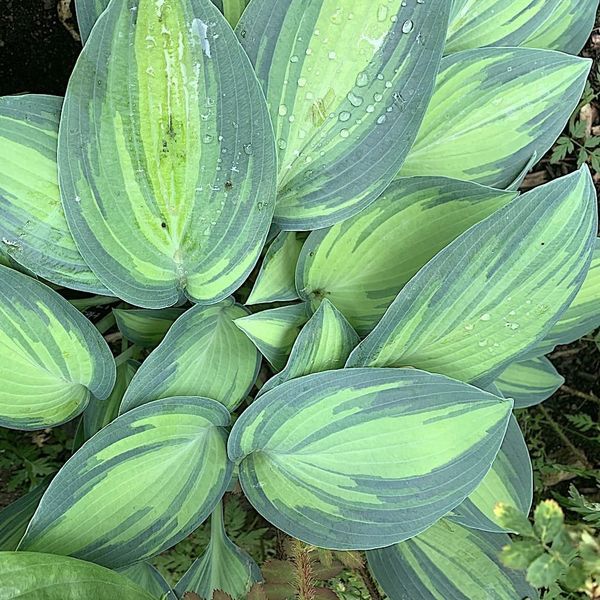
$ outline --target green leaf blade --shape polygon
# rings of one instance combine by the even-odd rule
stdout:
[[[429,3],[392,0],[384,7],[368,0],[348,1],[332,4],[323,0],[281,2],[271,1],[250,3],[235,30],[253,64],[266,96],[277,139],[279,166],[279,192],[274,221],[284,230],[310,230],[328,226],[356,214],[383,192],[400,166],[414,139],[431,94],[443,47],[449,9],[449,2],[434,6]]]
[[[159,5],[138,0],[111,3],[96,24],[71,77],[62,114],[59,139],[59,174],[62,200],[68,222],[78,247],[98,277],[121,298],[143,308],[164,308],[176,304],[183,296],[204,303],[219,302],[240,286],[257,261],[271,223],[275,192],[275,146],[264,98],[246,55],[222,15],[209,0],[167,0]],[[237,115],[235,120],[219,118],[220,114]]]
[[[283,383],[260,397],[242,415],[235,424],[228,442],[230,460],[239,463],[240,482],[248,499],[265,518],[290,535],[317,546],[334,549],[366,549],[388,545],[410,537],[424,530],[457,505],[474,490],[490,467],[505,434],[512,403],[462,383],[413,369],[353,369],[313,374]],[[433,444],[438,449],[435,454],[425,451]]]
[[[347,366],[412,366],[484,385],[492,381],[503,368],[545,336],[574,298],[583,282],[591,260],[597,225],[596,197],[589,171],[585,169],[529,192],[470,229],[434,257],[400,293],[372,333],[357,347],[350,357]]]
[[[153,556],[184,538],[207,518],[229,485],[232,469],[226,455],[224,429],[230,418],[226,409],[215,401],[203,398],[180,397],[159,400],[135,409],[115,420],[82,446],[56,475],[45,494],[20,544],[19,550],[34,551],[49,551],[57,554],[74,556],[113,568],[126,566]]]

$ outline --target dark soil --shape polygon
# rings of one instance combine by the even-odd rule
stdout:
[[[0,0],[0,96],[27,92],[64,95],[69,76],[81,48],[80,42],[76,41],[59,19],[58,12],[58,0]]]

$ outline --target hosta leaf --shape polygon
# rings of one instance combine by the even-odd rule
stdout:
[[[248,59],[222,15],[209,0],[166,0],[159,2],[128,0],[111,3],[96,24],[70,79],[61,120],[59,140],[59,172],[62,201],[72,234],[84,257],[101,280],[119,297],[144,308],[163,308],[177,303],[183,296],[210,304],[225,298],[242,283],[258,259],[271,222],[275,193],[275,148],[266,105]]]
[[[156,399],[181,395],[202,396],[212,398],[232,411],[247,396],[256,379],[261,359],[260,354],[252,343],[234,324],[234,320],[248,314],[244,308],[229,300],[210,307],[198,306],[192,308],[176,321],[162,342],[144,362],[134,377],[123,399],[121,413]]]
[[[431,95],[444,43],[450,3],[440,3],[393,0],[384,5],[370,0],[293,0],[286,2],[269,0],[251,3],[239,22],[236,31],[255,68],[266,95],[277,139],[279,162],[279,192],[274,220],[282,229],[307,230],[328,226],[356,214],[383,192],[401,165],[414,140]]]
[[[124,395],[134,376],[139,366],[137,362],[132,360],[128,360],[117,367],[115,384],[111,393],[107,399],[101,400],[92,397],[83,414],[83,434],[85,439],[89,439],[96,433],[115,419],[118,415],[120,405]]]
[[[328,229],[311,232],[303,248],[297,268],[297,286],[302,298],[316,307],[324,296],[338,308],[362,336],[368,334],[383,315],[402,287],[436,254],[464,231],[516,197],[516,193],[497,190],[476,184],[443,178],[417,177],[397,180],[370,206],[359,214]]]
[[[149,593],[122,575],[98,565],[68,557],[35,552],[0,552],[0,597],[4,600],[87,600],[158,600]]]
[[[68,228],[61,203],[58,185],[57,154],[58,126],[63,99],[55,96],[35,95],[0,97],[0,209],[2,216],[0,223],[0,238],[2,242],[2,252],[31,272],[57,284],[80,290],[102,294],[110,292],[103,286],[84,261]]]
[[[4,508],[0,512],[0,551],[11,551],[16,549],[35,511],[44,492],[47,487],[47,483],[39,485],[16,500]]]
[[[122,309],[113,309],[113,313],[115,317],[117,325],[123,336],[136,345],[143,347],[152,348],[158,345],[162,340],[176,319],[184,313],[184,310],[175,308],[159,309],[160,310],[137,309],[126,310]]]
[[[292,348],[289,359],[284,369],[268,381],[260,390],[261,394],[286,381],[313,373],[342,368],[351,352],[360,340],[357,334],[345,318],[326,298],[301,331]]]
[[[83,411],[92,394],[101,399],[109,395],[115,380],[115,363],[109,347],[90,321],[54,291],[40,282],[6,267],[0,266],[0,393],[0,426],[16,429],[35,430],[54,426],[72,419]]]
[[[504,568],[498,557],[503,546],[509,543],[510,539],[507,535],[490,533],[468,529],[458,524],[442,520],[415,538],[394,546],[368,552],[369,566],[390,600],[493,600],[539,599],[538,592],[526,583],[523,573]]]
[[[319,373],[285,382],[258,398],[235,423],[228,442],[229,459],[238,463],[240,483],[249,500],[263,517],[292,536],[319,547],[338,549],[368,549],[388,545],[411,537],[424,530],[457,505],[474,490],[491,466],[505,434],[512,403],[460,382],[414,369],[354,369]]]
[[[457,53],[443,59],[434,94],[417,138],[400,173],[401,176],[420,175],[442,175],[505,188],[511,184],[535,152],[541,158],[557,138],[580,99],[590,67],[589,60],[551,51],[522,48],[483,48]]]
[[[232,542],[226,534],[223,522],[223,509],[220,502],[211,516],[211,533],[210,542],[204,555],[196,560],[177,584],[175,591],[179,599],[185,598],[185,592],[194,592],[202,598],[212,599],[215,591],[225,592],[232,600],[245,599],[253,584],[262,580],[262,576],[258,567],[251,557]]]
[[[453,0],[453,4],[445,52],[449,54],[458,51],[486,46],[525,46],[558,50],[578,55],[587,40],[594,24],[598,0],[509,0]]]
[[[108,5],[110,0],[75,0],[77,18],[80,32],[83,42],[86,41],[95,22]],[[234,28],[249,0],[212,0],[214,5],[223,13],[233,28]]]
[[[582,283],[591,260],[597,227],[596,196],[589,171],[585,169],[537,188],[515,200],[463,234],[438,254],[404,287],[377,326],[349,357],[348,366],[412,366],[449,375],[465,381],[491,382],[502,369],[545,335],[572,301]]]
[[[281,370],[285,365],[294,343],[302,327],[309,319],[310,313],[305,302],[263,311],[237,319],[234,324],[247,335],[275,370]]]
[[[295,273],[296,265],[302,246],[303,242],[295,232],[282,232],[273,241],[266,254],[252,291],[246,304],[255,304],[298,299],[298,295],[295,285]]]
[[[227,488],[231,478],[231,466],[226,457],[224,428],[229,422],[229,412],[217,402],[203,398],[178,397],[160,400],[142,406],[118,418],[85,443],[62,468],[52,481],[39,506],[20,545],[21,550],[41,551],[74,556],[113,568],[129,565],[157,554],[186,537],[208,517]]]
[[[120,570],[119,572],[148,592],[157,600],[165,598],[165,600],[177,600],[169,585],[157,569],[148,562],[141,562]]]
[[[581,288],[568,308],[561,316],[559,320],[542,340],[527,352],[527,357],[535,357],[552,352],[557,345],[569,344],[579,339],[600,326],[600,238],[596,238],[595,248],[590,268]]]
[[[565,380],[556,370],[550,361],[545,356],[512,363],[496,378],[495,383],[504,395],[514,399],[516,408],[524,408],[536,405],[546,400],[558,390]]]
[[[533,480],[532,467],[526,442],[515,418],[511,417],[505,438],[490,470],[479,485],[469,496],[465,501],[454,509],[451,514],[451,520],[459,523],[468,527],[493,532],[504,532],[505,528],[500,525],[494,512],[495,506],[501,502],[516,508],[527,515],[531,507],[533,495]]]

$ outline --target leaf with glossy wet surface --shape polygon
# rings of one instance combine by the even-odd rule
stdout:
[[[296,265],[304,241],[294,232],[281,232],[271,244],[265,256],[255,283],[246,303],[250,305],[255,304],[294,300],[298,298],[295,282],[295,273]]]
[[[466,381],[477,381],[482,385],[489,383],[509,364],[546,335],[572,301],[582,284],[592,258],[597,228],[596,195],[588,168],[537,188],[515,200],[463,234],[438,254],[404,287],[373,331],[350,356],[347,366],[411,366],[445,374]]]
[[[276,371],[283,369],[287,361],[295,341],[303,325],[308,321],[310,314],[308,306],[304,303],[296,304],[263,311],[236,319],[235,324],[254,344]]]
[[[36,552],[0,552],[0,597],[4,600],[28,599],[35,600],[116,600],[157,600],[156,598],[124,576],[101,566],[72,558]]]
[[[522,48],[481,48],[454,54],[443,59],[435,90],[417,138],[400,172],[400,176],[424,175],[453,177],[502,188],[511,185],[533,154],[542,157],[561,133],[568,119],[580,100],[591,65],[589,60],[551,51]]]
[[[359,342],[360,338],[345,318],[326,298],[303,328],[293,345],[287,365],[281,372],[270,379],[260,390],[260,394],[264,393],[286,381],[314,373],[342,368],[351,352]]]
[[[230,410],[234,410],[250,391],[257,377],[261,358],[253,343],[239,330],[234,321],[248,314],[246,309],[228,300],[213,306],[195,306],[179,318],[171,328],[163,341],[144,362],[134,377],[123,399],[121,413],[151,401],[166,397],[183,395],[208,397],[219,402]]]
[[[390,600],[488,600],[492,597],[496,600],[511,600],[526,598],[533,600],[539,599],[539,593],[527,583],[522,573],[505,568],[498,558],[502,547],[511,542],[507,534],[496,534],[473,530],[445,520],[441,520],[419,536],[397,545],[368,552],[369,567]]]
[[[110,294],[85,262],[76,246],[67,224],[61,203],[58,185],[57,146],[59,121],[63,99],[57,96],[35,95],[0,97],[0,210],[2,214],[0,225],[1,252],[29,271],[56,284],[79,290],[102,294]]]
[[[0,426],[16,429],[33,430],[56,426],[73,418],[82,412],[93,395],[102,399],[109,395],[115,380],[115,363],[111,352],[104,339],[85,317],[58,294],[40,282],[6,267],[0,266],[0,388]]]
[[[333,549],[367,549],[389,545],[418,534],[464,500],[477,486],[489,469],[499,449],[507,427],[512,402],[460,382],[414,369],[350,369],[313,374],[283,383],[260,397],[242,414],[233,427],[228,444],[229,458],[238,464],[240,483],[247,497],[259,513],[281,530],[312,545]]]
[[[491,214],[516,197],[517,193],[498,190],[463,181],[431,177],[415,177],[397,180],[371,205],[359,214],[328,229],[312,232],[304,244],[297,267],[296,284],[302,298],[316,308],[323,298],[330,300],[344,315],[361,335],[367,335],[378,322],[403,286],[436,254],[467,229]]]
[[[532,467],[526,442],[515,418],[511,417],[505,438],[490,470],[476,489],[469,495],[465,501],[454,509],[450,514],[450,520],[471,528],[492,532],[505,532],[504,528],[498,521],[494,509],[499,502],[516,508],[524,514],[528,514],[531,507],[533,495],[533,478]]]
[[[445,52],[449,54],[463,50],[488,46],[502,46],[509,47],[522,46],[563,51],[573,54],[578,54],[586,42],[593,27],[599,0],[452,0],[452,9]]]
[[[495,382],[501,392],[507,397],[513,398],[515,402],[515,408],[524,408],[536,405],[550,398],[561,386],[565,380],[556,370],[550,361],[544,356],[512,363],[498,376]]]
[[[229,412],[217,402],[204,398],[179,397],[160,400],[142,406],[118,418],[82,446],[57,474],[44,495],[18,549],[74,556],[113,568],[126,566],[153,556],[172,546],[195,530],[210,514],[231,482],[231,466],[227,459],[225,446],[226,434],[224,429],[229,423]]]
[[[59,139],[60,189],[67,220],[80,251],[102,282],[119,297],[143,308],[165,308],[185,297],[208,304],[222,300],[241,285],[258,259],[271,223],[276,189],[275,146],[264,98],[247,57],[220,12],[209,0],[166,0],[159,2],[128,0],[111,3],[96,23],[71,76],[62,113]]]
[[[250,3],[235,31],[254,65],[268,102],[277,140],[279,163],[279,191],[274,221],[285,230],[311,230],[331,225],[358,213],[383,192],[401,165],[414,140],[431,95],[443,47],[450,3],[392,0],[385,4],[364,0],[293,0],[286,2],[269,0]]]

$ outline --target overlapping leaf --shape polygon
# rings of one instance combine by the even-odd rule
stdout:
[[[169,585],[157,569],[148,562],[144,561],[120,570],[120,573],[138,585],[149,593],[157,600],[176,600],[174,593]]]
[[[83,411],[92,394],[98,398],[106,398],[112,389],[115,379],[115,363],[106,342],[90,322],[58,294],[38,281],[0,265],[0,427],[31,430],[51,427],[72,419]]]
[[[294,537],[320,547],[340,549],[366,549],[385,546],[411,537],[424,530],[457,505],[475,489],[491,466],[504,436],[512,403],[466,384],[414,369],[353,369],[319,373],[285,382],[258,398],[235,423],[228,442],[228,452],[231,459],[239,464],[240,483],[248,499],[267,520]]]
[[[325,227],[356,214],[383,192],[401,165],[414,140],[431,94],[444,43],[450,3],[392,0],[384,4],[365,0],[293,0],[286,2],[268,1],[250,3],[235,30],[255,68],[266,95],[277,139],[279,162],[279,192],[274,221],[284,229],[305,230]]]
[[[105,285],[121,298],[145,308],[164,308],[176,303],[184,296],[207,303],[218,302],[240,286],[258,259],[271,222],[276,189],[275,146],[265,100],[247,57],[220,12],[209,0],[165,0],[158,3],[129,0],[111,3],[97,22],[70,79],[63,110],[59,138],[59,175],[62,201],[73,236],[86,261]]]
[[[438,254],[404,287],[377,326],[350,356],[347,366],[412,366],[449,375],[465,381],[491,382],[506,366],[545,335],[572,301],[584,280],[592,256],[597,228],[596,196],[589,172],[585,169],[537,188],[517,199],[467,231]]]
[[[505,192],[467,182],[433,177],[415,177],[395,181],[373,204],[359,214],[328,229],[316,231],[310,234],[302,250],[297,270],[297,286],[301,296],[315,308],[324,297],[337,307],[362,336],[368,334],[383,315],[402,287],[436,254],[467,229],[516,197],[516,192]]]
[[[4,600],[12,600],[28,598],[39,600],[65,600],[76,599],[111,600],[158,600],[155,597],[122,575],[98,565],[67,557],[35,552],[0,552],[0,597]]]
[[[99,400],[93,396],[83,414],[83,436],[87,440],[111,422],[118,416],[119,410],[123,397],[135,374],[139,366],[137,362],[132,360],[128,360],[117,367],[115,384],[111,393],[105,400]]]
[[[532,467],[527,446],[516,419],[512,417],[504,440],[491,468],[477,488],[470,494],[466,500],[451,512],[451,520],[471,528],[492,532],[504,532],[505,530],[498,521],[494,511],[495,506],[500,502],[518,509],[522,514],[528,514],[531,507],[533,495],[533,478]]]
[[[156,399],[180,395],[203,396],[218,401],[231,411],[245,398],[256,380],[261,359],[259,353],[252,342],[237,328],[233,321],[248,314],[244,308],[229,300],[210,307],[195,306],[178,319],[169,331],[163,341],[144,362],[134,377],[123,399],[121,413]]]
[[[499,187],[509,187],[534,153],[540,158],[550,148],[579,102],[591,64],[589,60],[551,51],[522,48],[482,48],[454,54],[443,59],[435,90],[417,138],[400,172],[400,176],[423,175],[441,175]]]
[[[343,367],[350,353],[359,342],[360,338],[345,318],[326,298],[301,331],[292,348],[289,359],[284,369],[268,381],[260,390],[261,394],[286,381],[310,374],[330,370],[339,369]]]
[[[63,99],[55,96],[35,95],[0,97],[0,210],[2,214],[0,225],[1,252],[29,271],[57,284],[80,290],[103,294],[110,293],[100,282],[85,262],[77,248],[66,222],[58,188],[57,153],[58,126]]]
[[[554,394],[564,382],[564,378],[558,373],[550,361],[545,356],[512,363],[498,376],[495,382],[501,392],[507,397],[514,398],[515,408],[524,408],[536,405],[544,401]]]
[[[12,551],[16,549],[35,511],[44,492],[47,487],[47,483],[43,483],[25,494],[4,508],[0,512],[0,551]]]
[[[255,304],[298,299],[298,295],[295,285],[295,268],[304,241],[294,232],[281,232],[272,243],[267,252],[251,293],[246,304]]]
[[[160,343],[175,320],[183,314],[184,310],[175,308],[154,310],[140,309],[123,310],[125,309],[113,309],[113,313],[115,317],[117,325],[123,336],[137,346],[151,348],[156,346]]]
[[[526,582],[523,573],[504,568],[499,559],[500,550],[510,541],[508,535],[490,533],[468,529],[458,524],[442,520],[415,538],[394,546],[368,552],[369,566],[390,600],[489,600],[492,596],[496,600],[511,600],[526,598],[537,600],[540,594]]]
[[[178,397],[160,400],[142,406],[118,418],[83,445],[56,475],[45,494],[18,549],[74,556],[113,568],[129,565],[159,553],[187,536],[209,516],[229,484],[231,477],[231,466],[226,456],[224,427],[229,424],[229,412],[217,402],[203,398]]]
[[[179,599],[185,598],[185,592],[194,592],[202,598],[212,599],[215,591],[222,591],[234,600],[241,600],[246,598],[249,591],[253,584],[262,580],[262,576],[258,567],[251,557],[232,542],[226,534],[223,522],[223,508],[221,502],[211,516],[211,535],[209,544],[204,555],[195,561],[177,584],[175,591]]]
[[[452,8],[445,51],[447,54],[463,50],[487,46],[525,46],[558,50],[574,54],[578,54],[586,42],[593,27],[599,0],[452,0]]]
[[[305,302],[263,311],[237,319],[234,324],[247,335],[275,370],[283,369],[289,356],[293,345],[302,327],[310,317],[310,312]]]

